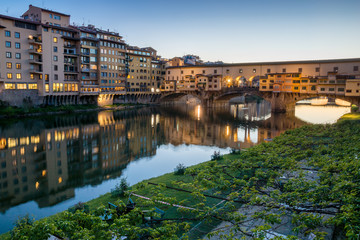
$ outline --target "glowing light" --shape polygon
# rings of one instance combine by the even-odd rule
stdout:
[[[228,124],[226,127],[226,136],[229,136],[230,132],[230,127]]]
[[[60,177],[59,176],[58,181],[59,184],[62,183],[62,177]]]
[[[197,107],[197,120],[200,120],[201,112],[201,107],[199,104]]]
[[[39,187],[39,182],[36,182],[35,185],[36,189],[40,188]]]
[[[46,170],[43,170],[42,172],[42,176],[45,176],[46,174]]]

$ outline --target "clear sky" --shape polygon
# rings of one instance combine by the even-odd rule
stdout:
[[[104,29],[114,30],[120,33],[128,44],[143,47],[150,46],[158,50],[158,54],[168,58],[190,54],[198,55],[204,60],[214,61],[219,60],[226,62],[240,62],[323,59],[360,57],[360,0],[184,0],[180,1],[166,0],[63,0],[0,0],[0,14],[8,15],[17,17],[27,10],[29,4],[69,14],[71,15],[71,22],[78,24],[93,24]]]

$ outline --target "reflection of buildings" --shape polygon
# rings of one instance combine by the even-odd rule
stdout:
[[[259,103],[249,103],[223,106],[218,109],[207,109],[199,110],[198,106],[191,108],[187,106],[181,107],[176,107],[179,114],[175,117],[163,117],[161,124],[165,132],[166,142],[170,142],[174,145],[187,144],[215,146],[223,148],[228,147],[238,149],[248,148],[262,142],[266,139],[275,137],[279,135],[284,131],[288,129],[292,129],[306,124],[294,116],[286,115],[275,115],[271,116],[271,109],[269,103],[263,101]],[[209,111],[205,115],[204,111]]]
[[[142,114],[141,109],[138,114],[134,111],[117,113],[109,112],[102,112],[98,114],[98,121],[83,125],[76,125],[70,120],[70,127],[59,127],[41,130],[38,134],[21,137],[12,135],[19,130],[10,128],[1,133],[0,144],[0,210],[5,211],[12,206],[35,199],[40,207],[50,206],[75,196],[74,189],[78,187],[90,184],[94,185],[99,184],[104,180],[121,176],[121,171],[130,161],[144,157],[151,156],[156,153],[157,142],[159,131],[157,124],[159,120],[159,115],[150,115],[151,111],[146,111]],[[64,122],[56,119],[56,125]],[[21,134],[26,134],[25,128]]]
[[[286,129],[297,127],[304,123],[294,118],[283,115],[274,115],[269,118],[270,107],[264,102],[257,104],[250,103],[211,109],[203,109],[199,106],[168,109],[164,111],[158,109],[144,108],[126,111],[91,113],[84,115],[58,116],[52,119],[27,123],[10,125],[0,131],[0,211],[5,211],[12,206],[35,199],[40,207],[51,206],[75,196],[75,188],[83,186],[101,184],[104,180],[118,177],[129,162],[154,155],[158,146],[167,143],[175,145],[188,144],[236,148],[248,148],[267,138],[273,138]],[[34,126],[42,126],[36,130]]]

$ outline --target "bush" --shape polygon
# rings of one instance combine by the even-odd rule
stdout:
[[[351,108],[351,112],[357,112],[359,108],[358,106],[354,105],[352,105]]]
[[[186,166],[183,164],[179,163],[175,168],[174,170],[174,174],[177,175],[184,175],[186,170]]]
[[[124,197],[126,192],[127,191],[129,187],[129,183],[127,182],[126,178],[121,178],[120,181],[120,183],[116,185],[114,189],[111,190],[111,192],[112,196],[117,197]]]
[[[234,148],[230,149],[230,154],[237,155],[235,154],[240,154],[241,149],[237,149]]]
[[[220,153],[220,151],[216,152],[215,150],[213,155],[211,155],[211,159],[212,161],[215,160],[221,160],[223,158]]]

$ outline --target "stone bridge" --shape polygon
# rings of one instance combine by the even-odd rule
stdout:
[[[227,102],[236,97],[249,95],[256,96],[260,97],[267,101],[271,103],[271,108],[272,112],[290,112],[294,111],[296,102],[307,99],[312,98],[324,97],[341,99],[349,102],[358,106],[360,106],[360,97],[349,97],[341,95],[321,93],[313,94],[304,93],[282,92],[260,91],[259,92],[259,88],[251,87],[237,87],[235,88],[225,88],[221,90],[217,91],[205,91],[195,90],[183,91],[167,92],[163,92],[159,100],[161,102],[175,102],[179,100],[182,96],[190,95],[199,99],[200,99],[202,104],[206,106],[211,106],[216,103]]]

